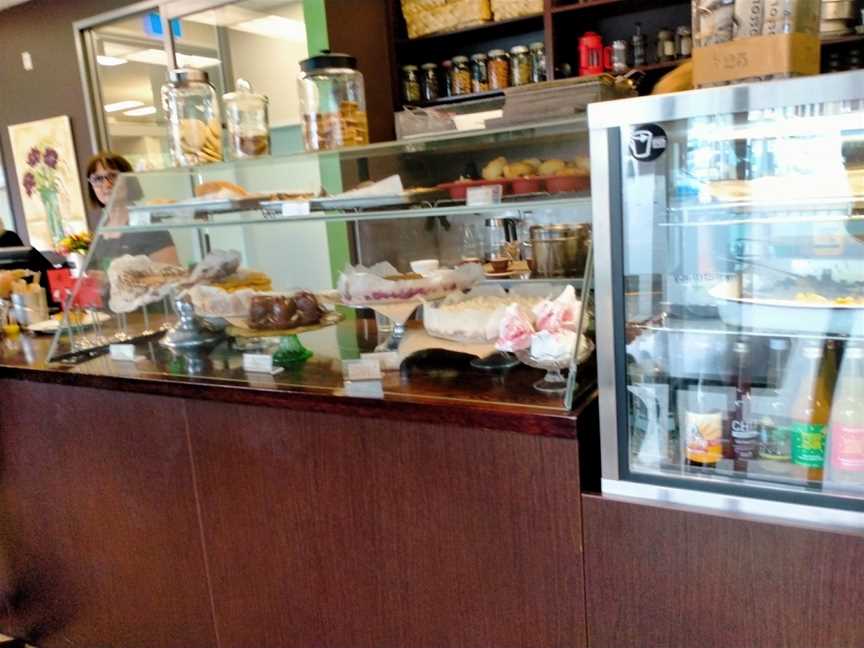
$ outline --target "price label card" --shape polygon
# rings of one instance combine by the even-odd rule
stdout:
[[[466,206],[485,206],[497,204],[501,203],[502,193],[502,185],[487,185],[489,186],[469,187],[466,193]]]
[[[400,368],[401,360],[397,351],[390,351],[386,352],[365,353],[361,354],[361,359],[376,362],[378,363],[382,371],[398,371]]]
[[[282,203],[282,216],[297,216],[310,214],[310,203],[307,201],[287,201]]]
[[[111,344],[109,347],[110,358],[115,361],[130,362],[135,362],[136,358],[135,353],[135,348],[133,344]]]
[[[360,398],[371,398],[384,399],[383,385],[380,380],[362,380],[360,381],[349,381],[345,382],[345,395]]]
[[[145,226],[151,224],[151,212],[148,210],[130,210],[129,215],[129,226]]]
[[[248,373],[257,373],[274,375],[283,370],[278,367],[274,369],[272,356],[267,354],[263,354],[243,353],[243,369]]]
[[[382,376],[380,362],[376,360],[362,359],[360,360],[343,361],[343,374],[346,381],[381,380]]]

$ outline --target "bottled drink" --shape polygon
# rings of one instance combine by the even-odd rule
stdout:
[[[859,344],[848,346],[844,355],[836,387],[834,403],[831,412],[828,436],[828,464],[826,470],[826,480],[832,488],[843,490],[850,489],[864,489],[864,348]]]
[[[723,456],[723,440],[724,418],[723,411],[711,403],[711,396],[706,390],[706,373],[708,365],[708,358],[704,357],[701,367],[695,393],[690,392],[684,416],[685,444],[685,456],[687,465],[714,469]]]
[[[790,430],[792,463],[805,469],[805,476],[808,481],[821,481],[825,455],[825,435],[830,412],[830,401],[831,387],[828,382],[828,366],[823,372],[823,350],[817,343],[810,342],[805,345],[802,351],[805,367],[801,375],[798,391],[792,405],[790,413],[791,423]]]
[[[729,426],[730,432],[730,449],[736,471],[746,471],[748,461],[755,459],[757,455],[758,435],[756,423],[752,420],[750,348],[746,341],[737,341],[733,347],[733,351],[737,368],[737,380],[735,401]]]
[[[760,460],[764,460],[762,466],[773,472],[788,470],[791,459],[791,442],[789,425],[784,421],[787,417],[789,403],[783,390],[783,382],[785,355],[789,345],[787,340],[778,338],[770,340],[767,379],[767,387],[772,391],[767,411],[758,421],[758,453]]]

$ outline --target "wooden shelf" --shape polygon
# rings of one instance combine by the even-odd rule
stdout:
[[[638,66],[632,69],[639,71],[646,72],[656,71],[676,68],[681,64],[690,60],[689,56],[688,58],[676,59],[669,61],[655,63]]]
[[[412,39],[404,38],[395,40],[396,47],[402,49],[425,46],[433,42],[444,42],[451,39],[457,40],[461,37],[469,36],[487,40],[517,33],[543,29],[543,13],[539,13],[501,21],[493,21],[466,27],[458,30],[431,34]]]
[[[864,34],[851,34],[846,36],[822,38],[822,47],[829,46],[846,44],[859,43],[864,42]]]
[[[690,4],[685,0],[655,0],[651,3],[647,3],[643,0],[591,0],[586,2],[556,5],[551,7],[551,13],[554,15],[567,14],[572,12],[587,11],[594,9],[600,9],[607,6],[632,11],[641,11],[654,9],[672,5],[677,5]]]
[[[430,102],[422,102],[418,104],[413,104],[412,107],[422,108],[442,106],[465,103],[473,101],[477,101],[489,99],[503,98],[504,94],[503,90],[494,90],[492,91],[455,96],[443,97]]]

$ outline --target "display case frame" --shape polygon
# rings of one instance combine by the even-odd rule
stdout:
[[[632,471],[630,461],[627,393],[627,346],[628,335],[625,278],[625,215],[624,138],[626,129],[705,117],[837,102],[856,102],[860,128],[864,126],[864,72],[850,72],[823,76],[714,88],[668,95],[624,100],[589,106],[596,271],[596,304],[601,433],[602,485],[604,495],[662,502],[670,504],[799,521],[835,528],[864,529],[864,499],[840,497],[768,483],[746,483],[742,480],[712,475],[703,479],[692,476]],[[654,213],[668,213],[667,192],[658,190],[649,206],[643,208]],[[672,182],[662,169],[662,156],[654,172],[664,189]],[[839,197],[848,203],[851,197]],[[656,162],[643,161],[646,166]]]

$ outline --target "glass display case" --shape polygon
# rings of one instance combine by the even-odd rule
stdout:
[[[120,176],[78,281],[56,286],[67,308],[57,322],[50,360],[75,366],[75,371],[144,376],[180,374],[227,382],[256,380],[300,390],[399,399],[443,399],[564,410],[570,407],[580,382],[585,389],[594,383],[593,371],[577,380],[577,367],[593,358],[590,306],[582,296],[591,286],[591,213],[587,126],[584,118],[515,128],[441,135],[404,142],[230,162]]]
[[[845,519],[860,527],[864,505],[864,107],[864,72],[711,89],[595,105],[589,108],[597,265],[598,377],[600,385],[604,492],[795,517]]]

